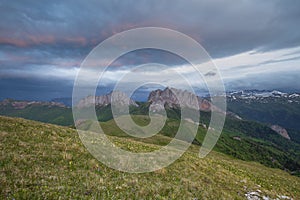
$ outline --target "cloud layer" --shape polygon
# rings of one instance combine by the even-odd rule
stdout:
[[[278,88],[286,90],[300,90],[297,83],[300,77],[300,30],[299,26],[300,16],[300,1],[294,0],[289,1],[271,0],[264,1],[254,0],[237,1],[231,0],[226,1],[218,0],[183,1],[177,0],[172,1],[144,0],[138,1],[128,0],[122,1],[108,0],[99,1],[95,0],[37,1],[33,0],[23,1],[7,1],[0,1],[0,86],[1,97],[28,98],[41,91],[39,98],[44,99],[51,97],[70,95],[73,82],[81,62],[97,44],[113,34],[132,28],[148,26],[157,26],[174,29],[182,32],[197,40],[209,53],[220,70],[228,90],[248,88],[269,89]],[[185,61],[167,52],[148,50],[143,50],[131,53],[115,61],[108,72],[107,85],[117,80],[119,75],[125,72],[135,65],[151,62],[166,64],[173,68],[181,68],[188,76],[189,68]],[[60,88],[54,83],[61,82]],[[16,91],[23,91],[16,96]],[[37,89],[38,84],[42,87]]]

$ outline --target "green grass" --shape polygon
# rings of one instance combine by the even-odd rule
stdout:
[[[300,145],[285,139],[267,127],[255,122],[235,120],[227,118],[227,121],[223,131],[214,149],[214,150],[231,156],[240,159],[247,161],[255,161],[270,167],[278,168],[288,170],[293,174],[298,175],[300,167]],[[165,145],[169,143],[170,139],[174,137],[178,129],[180,121],[178,120],[169,118],[161,131],[155,136],[144,139],[131,138],[131,139],[159,145]],[[125,133],[116,125],[114,120],[110,120],[105,122],[100,122],[101,126],[106,134],[113,136],[123,137],[127,137],[129,136]],[[144,115],[132,115],[132,119],[139,125],[145,125],[149,123],[149,117]],[[204,138],[206,134],[207,130],[200,126],[199,125],[198,133],[194,142],[196,144],[202,144]],[[240,140],[233,139],[238,136]]]
[[[243,160],[259,162],[267,166],[280,168],[281,169],[286,169],[293,174],[300,176],[300,143],[297,144],[297,140],[288,141],[273,131],[266,125],[260,123],[243,120],[237,120],[227,116],[223,133],[216,146],[215,150]],[[72,109],[53,106],[32,105],[22,109],[15,109],[10,105],[0,106],[0,114],[16,117],[23,117],[28,119],[61,125],[69,126],[73,125]],[[180,115],[180,109],[167,108],[168,120],[160,135],[149,138],[142,141],[149,143],[154,143],[160,145],[164,145],[168,143],[169,139],[162,136],[173,137],[176,133],[179,125]],[[112,116],[110,105],[102,107],[97,107],[96,111],[98,119],[106,129],[106,133],[116,136],[128,137],[115,125]],[[130,106],[130,112],[135,122],[143,126],[149,124],[148,111],[149,103],[143,103],[139,102],[139,107]],[[206,112],[201,112],[201,122],[208,125],[210,121],[210,113]],[[198,134],[194,143],[201,143],[207,130],[200,129]],[[289,130],[292,139],[297,138],[298,132]],[[233,139],[234,136],[238,136],[243,139],[239,141]],[[82,114],[89,109],[77,110]]]
[[[55,124],[66,126],[72,125],[73,123],[73,117],[71,108],[60,107],[56,106],[38,105],[30,105],[23,109],[15,109],[12,105],[9,105],[5,106],[0,106],[0,115],[4,115],[12,117],[20,117],[32,120]]]
[[[77,134],[74,129],[14,118],[0,117],[0,191],[1,199],[109,199],[190,199],[194,198],[203,199],[244,199],[247,192],[261,190],[261,194],[275,199],[279,195],[286,195],[298,200],[300,196],[300,178],[293,176],[282,170],[269,168],[257,163],[238,160],[217,152],[212,152],[204,159],[198,158],[199,146],[192,145],[190,149],[178,160],[166,168],[151,173],[133,174],[121,172],[108,168],[93,158],[82,145]],[[158,144],[151,144],[133,140],[129,138],[110,136],[111,140],[123,148],[138,151],[146,149],[159,148]]]
[[[242,99],[227,101],[228,110],[233,112],[246,119],[259,121],[264,123],[277,124],[285,128],[298,130],[298,135],[291,138],[295,140],[300,141],[299,130],[300,132],[300,126],[299,122],[300,118],[300,102],[295,102],[289,103],[286,98],[274,98],[270,97],[263,100],[251,100],[247,99],[247,100]],[[299,97],[297,100],[299,101]]]

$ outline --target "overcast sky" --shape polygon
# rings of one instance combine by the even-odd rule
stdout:
[[[91,50],[102,41],[116,33],[133,28],[149,26],[155,26],[173,29],[186,34],[200,43],[207,51],[219,69],[227,90],[248,89],[278,89],[288,91],[300,91],[300,1],[296,0],[242,0],[238,1],[234,0],[171,0],[167,1],[159,0],[141,0],[137,1],[123,0],[118,1],[110,0],[55,0],[47,1],[25,0],[0,0],[0,98],[33,99],[47,100],[57,97],[71,97],[73,83],[81,63]],[[165,64],[172,68],[189,71],[189,66],[181,59],[167,52],[148,50],[143,50],[128,54],[119,59],[112,65],[107,77],[104,92],[109,91],[110,81],[114,82],[131,67],[140,64],[152,62]]]

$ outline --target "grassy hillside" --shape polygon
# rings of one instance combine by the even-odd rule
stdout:
[[[287,170],[296,175],[299,175],[300,165],[300,145],[286,139],[276,133],[266,126],[255,122],[235,120],[228,117],[223,131],[214,149],[219,152],[247,161],[255,161],[270,167],[278,168]],[[145,139],[142,141],[153,143],[160,145],[165,145],[170,141],[170,137],[174,137],[178,129],[180,121],[176,119],[171,119],[169,118],[163,128],[158,135]],[[105,122],[101,122],[101,126],[106,133],[112,136],[127,137],[129,136],[117,127],[113,119]],[[194,142],[196,144],[201,144],[205,136],[207,130],[199,125],[198,133]],[[148,116],[142,115],[132,115],[133,120],[138,124],[145,125],[149,122]],[[141,140],[139,139],[132,138],[136,140]]]
[[[297,140],[300,140],[300,122],[299,124],[300,118],[300,102],[293,102],[291,103],[284,99],[279,98],[275,98],[275,100],[267,97],[265,101],[253,100],[245,100],[241,99],[233,101],[228,101],[227,104],[229,110],[239,115],[243,118],[273,124],[277,124],[286,128],[298,130],[298,135],[293,137]]]
[[[0,146],[1,150],[0,159],[0,191],[1,199],[75,199],[79,198],[96,199],[188,199],[196,198],[201,199],[245,199],[245,194],[256,191],[259,195],[274,198],[284,195],[297,199],[300,197],[300,178],[293,176],[282,170],[267,168],[257,163],[238,160],[216,152],[212,152],[204,159],[197,158],[199,147],[194,145],[178,160],[167,168],[150,173],[136,174],[123,173],[106,167],[93,158],[82,145],[75,130],[68,128],[15,118],[0,117]],[[158,144],[153,144],[136,141],[126,138],[111,136],[111,140],[116,144],[130,150],[159,148]],[[161,135],[162,139],[167,137]]]
[[[21,117],[27,119],[39,121],[49,123],[61,125],[66,126],[72,125],[73,123],[73,119],[72,110],[71,108],[67,108],[55,106],[39,105],[30,105],[23,109],[16,109],[12,106],[10,105],[6,105],[8,106],[0,106],[0,115],[2,115],[14,117]]]
[[[270,167],[274,167],[287,170],[296,175],[300,176],[300,143],[296,144],[295,142],[286,140],[265,125],[256,122],[235,120],[235,118],[227,117],[223,133],[215,148],[215,150],[240,159],[248,161],[256,161]],[[23,109],[15,109],[11,106],[0,106],[0,114],[3,114],[11,116],[23,117],[29,119],[50,123],[61,125],[73,125],[72,110],[73,109],[54,106],[36,105],[31,105]],[[96,110],[98,118],[104,126],[108,127],[106,132],[112,135],[127,136],[113,123],[110,105],[102,107],[97,107]],[[171,108],[167,108],[167,114],[169,118],[166,125],[161,132],[161,135],[172,137],[176,134],[178,128],[180,116],[180,110]],[[139,103],[139,107],[130,106],[130,111],[137,123],[147,123],[147,119],[149,103]],[[195,143],[201,144],[205,135],[206,130],[200,127]],[[210,113],[205,112],[201,112],[201,122],[208,125],[210,120]],[[147,139],[153,142],[161,143],[161,140],[157,140],[156,137]],[[293,139],[297,132],[290,132]],[[84,112],[86,110],[80,110],[80,112]],[[240,141],[236,139],[240,137]]]

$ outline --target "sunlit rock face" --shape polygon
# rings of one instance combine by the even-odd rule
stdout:
[[[120,105],[121,106],[127,106],[129,105],[138,106],[135,101],[131,99],[124,93],[120,91],[114,91],[110,93],[105,95],[97,96],[89,96],[79,101],[77,107],[80,108],[88,107],[93,105],[98,106],[105,106],[111,104],[112,100],[112,95],[116,104]]]
[[[208,100],[201,98],[190,92],[186,90],[181,90],[173,88],[167,88],[163,90],[159,89],[151,92],[149,95],[148,100],[151,104],[152,108],[158,111],[165,108],[163,106],[167,106],[171,108],[176,108],[180,106],[194,109],[204,111],[210,111],[215,108]]]
[[[288,134],[287,130],[284,128],[278,125],[272,125],[271,128],[273,130],[279,134],[283,137],[289,140],[290,140],[290,136]]]

